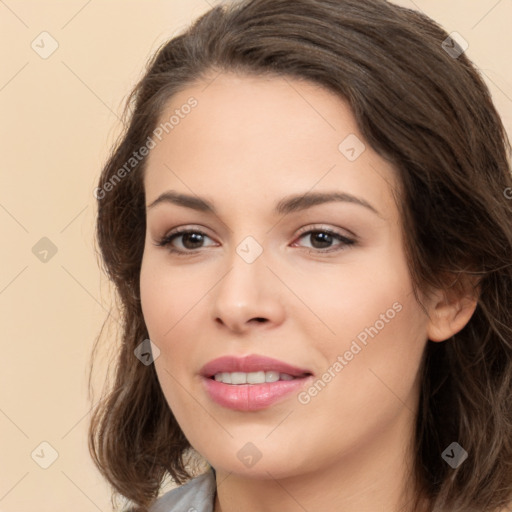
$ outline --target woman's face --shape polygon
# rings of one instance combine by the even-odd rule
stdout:
[[[350,110],[344,100],[316,85],[291,79],[251,77],[221,73],[213,82],[196,84],[173,97],[160,121],[168,124],[154,132],[145,175],[147,230],[141,273],[142,308],[150,338],[160,351],[154,362],[162,390],[173,413],[191,445],[217,469],[262,478],[276,478],[316,471],[341,463],[348,469],[356,461],[384,460],[401,456],[413,429],[419,389],[419,366],[427,338],[427,318],[414,298],[401,235],[401,219],[391,191],[398,185],[394,169],[365,143]],[[287,380],[285,368],[260,360],[246,366],[222,363],[203,369],[208,362],[226,355],[238,359],[248,355],[264,356],[291,365],[308,376]],[[174,237],[166,246],[155,245],[179,228],[196,233]],[[337,194],[336,200],[311,200],[319,194]],[[266,384],[238,384],[249,374],[251,383],[266,377]],[[190,195],[190,201],[173,201],[171,194]],[[222,381],[209,378],[214,373],[226,373]],[[197,206],[207,200],[215,212]]]

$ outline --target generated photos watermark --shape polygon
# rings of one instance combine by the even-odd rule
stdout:
[[[139,149],[133,152],[131,157],[116,171],[102,187],[98,187],[94,189],[93,194],[97,200],[101,200],[106,197],[107,193],[111,192],[119,182],[131,172],[144,158],[148,156],[149,152],[157,146],[158,142],[162,141],[164,134],[168,134],[180,124],[183,119],[198,105],[197,99],[192,96],[179,109],[175,109],[174,114],[170,116],[168,120],[159,124]]]
[[[327,369],[308,389],[301,392],[297,395],[298,402],[304,405],[309,404],[313,398],[319,394],[354,358],[358,354],[367,346],[369,338],[374,339],[385,327],[387,323],[388,325],[403,308],[401,302],[395,302],[385,313],[381,313],[378,319],[369,327],[365,327],[352,341],[349,349],[344,352],[343,355],[338,355],[336,361],[331,365]]]

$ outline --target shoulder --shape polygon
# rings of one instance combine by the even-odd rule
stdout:
[[[175,510],[179,510],[185,512],[213,512],[216,489],[216,482],[214,470],[210,468],[207,472],[192,479],[180,486],[167,492],[159,498],[157,500],[150,509],[150,512],[171,512]]]

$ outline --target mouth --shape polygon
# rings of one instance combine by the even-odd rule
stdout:
[[[308,369],[300,368],[280,360],[261,355],[256,354],[240,357],[227,355],[213,360],[204,365],[200,372],[203,377],[227,384],[232,384],[236,385],[245,384],[257,384],[270,383],[282,380],[290,380],[307,377],[314,374]]]
[[[224,384],[237,385],[242,385],[247,384],[251,385],[277,382],[278,381],[289,381],[303,378],[313,375],[309,372],[306,372],[298,376],[271,370],[266,371],[260,370],[262,371],[250,372],[219,372],[209,377],[211,379]]]
[[[298,393],[310,384],[313,378],[310,373],[303,376],[293,376],[272,371],[262,372],[222,372],[208,378],[203,378],[204,390],[211,400],[224,408],[239,412],[254,412],[270,408],[276,404]],[[246,382],[253,380],[261,380],[269,374],[270,382]],[[229,380],[236,382],[224,382],[224,379]]]

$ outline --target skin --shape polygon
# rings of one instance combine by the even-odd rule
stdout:
[[[193,95],[199,103],[150,153],[144,179],[147,206],[165,191],[172,190],[206,198],[216,206],[217,216],[166,202],[147,209],[147,235],[140,277],[142,309],[151,339],[162,351],[154,363],[163,392],[178,422],[193,447],[216,468],[218,489],[214,511],[233,512],[240,510],[294,512],[310,510],[354,512],[395,512],[413,497],[408,477],[412,462],[410,447],[419,394],[419,367],[427,340],[444,341],[464,327],[477,305],[473,298],[452,297],[437,289],[424,301],[430,320],[415,300],[404,251],[400,217],[392,192],[398,185],[396,172],[368,145],[356,160],[350,162],[337,147],[350,133],[365,141],[345,100],[314,84],[294,79],[253,77],[223,73],[206,87],[207,81],[190,86],[172,98],[161,118],[165,121]],[[295,393],[263,411],[235,412],[214,403],[204,391],[199,373],[204,363],[224,355],[264,354],[310,370],[317,380],[347,351],[358,334],[374,324],[397,302],[402,308],[307,404],[300,403]],[[272,213],[275,204],[287,195],[340,190],[369,202],[379,214],[352,202],[329,202],[283,216]],[[195,255],[178,256],[155,244],[178,226],[205,232],[202,242],[182,236],[173,240],[172,247]],[[248,235],[254,238],[264,252],[250,264],[236,253],[236,248]],[[335,239],[321,245],[318,237],[298,231],[327,228],[358,241],[348,246]],[[247,468],[236,455],[250,441],[262,455],[259,461]]]

